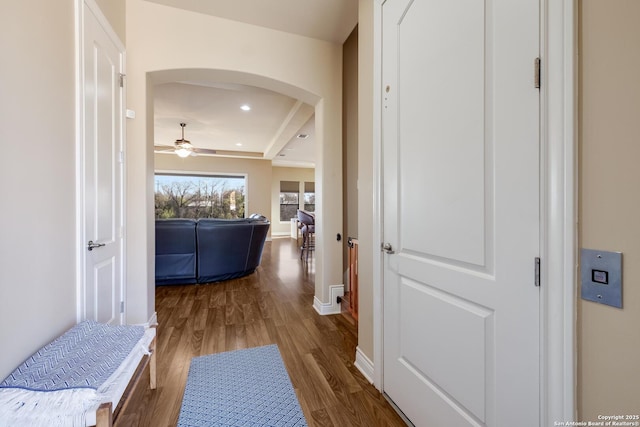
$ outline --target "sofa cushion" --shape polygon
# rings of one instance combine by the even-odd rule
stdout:
[[[270,224],[268,221],[261,221],[259,222],[254,222],[251,242],[247,259],[246,269],[249,271],[254,271],[260,264],[262,254],[264,245],[268,232]]]
[[[156,246],[155,269],[156,285],[168,284],[196,283],[196,221],[188,219],[168,219],[164,220],[156,220]]]
[[[199,283],[213,282],[232,278],[245,271],[247,258],[252,232],[251,224],[244,222],[236,222],[222,223],[218,221],[208,221],[200,220],[197,225],[197,251],[198,273],[197,279]]]

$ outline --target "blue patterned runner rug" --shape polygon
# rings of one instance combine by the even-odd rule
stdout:
[[[177,427],[224,426],[269,427],[296,427],[307,426],[305,419],[276,344],[268,346],[246,349],[192,358]]]

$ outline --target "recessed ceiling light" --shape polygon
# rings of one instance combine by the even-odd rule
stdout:
[[[242,143],[236,143],[235,145],[239,147],[243,145]]]
[[[298,133],[297,138],[302,139],[306,139],[310,136],[307,134],[299,134]]]
[[[240,107],[243,111],[250,111],[251,109],[251,107],[250,106],[245,104]]]

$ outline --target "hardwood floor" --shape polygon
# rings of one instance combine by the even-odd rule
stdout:
[[[156,307],[159,323],[157,332],[158,364],[158,390],[149,390],[144,379],[132,397],[131,402],[118,419],[116,427],[143,426],[176,426],[191,358],[202,355],[270,344],[278,345],[309,426],[405,426],[405,424],[381,395],[361,374],[353,364],[357,339],[355,323],[349,315],[319,316],[312,306],[314,293],[314,261],[312,256],[307,264],[299,259],[299,252],[291,239],[276,239],[265,244],[261,265],[255,273],[246,277],[219,283],[201,285],[163,286],[156,288]]]

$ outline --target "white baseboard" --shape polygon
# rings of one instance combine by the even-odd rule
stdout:
[[[275,231],[270,234],[274,237],[290,237],[291,233],[288,231]]]
[[[341,311],[341,305],[337,301],[338,296],[344,296],[344,284],[330,286],[330,301],[326,303],[323,302],[315,296],[313,306],[316,311],[321,315],[326,315],[339,314]]]
[[[356,347],[356,354],[354,366],[357,368],[370,383],[373,383],[374,371],[374,363],[361,351],[359,347]]]

